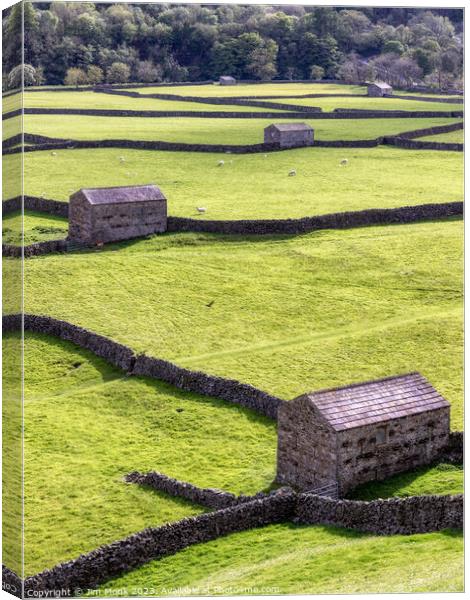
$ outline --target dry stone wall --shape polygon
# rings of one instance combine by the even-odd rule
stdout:
[[[463,495],[445,496],[439,496],[435,495],[400,498],[381,499],[367,502],[347,500],[335,500],[306,493],[297,496],[296,519],[298,523],[333,525],[381,535],[407,534],[422,533],[451,528],[462,529],[463,523]]]
[[[328,229],[342,229],[384,224],[401,224],[446,217],[459,216],[463,215],[463,202],[450,202],[437,204],[427,204],[387,209],[371,209],[295,219],[271,220],[203,220],[181,217],[168,217],[168,232],[184,231],[245,235],[302,234],[317,230]]]
[[[219,509],[259,499],[266,498],[269,494],[261,492],[254,496],[236,495],[222,490],[207,488],[201,488],[187,482],[183,482],[154,471],[143,474],[138,472],[129,473],[125,478],[125,482],[148,486],[156,490],[161,491],[172,496],[182,497],[192,502],[215,509]]]
[[[74,560],[64,563],[26,579],[24,583],[26,594],[32,596],[40,594],[70,596],[77,590],[84,590],[98,586],[111,578],[158,558],[173,554],[189,546],[209,541],[228,534],[288,520],[292,515],[295,508],[295,494],[283,491],[263,499],[256,500],[217,511],[188,518],[156,528],[149,528],[116,542],[101,547]]]
[[[24,330],[51,335],[75,344],[90,351],[115,366],[122,369],[129,375],[147,376],[164,381],[180,389],[207,396],[219,398],[255,411],[273,419],[277,419],[277,412],[282,400],[252,386],[233,380],[185,369],[165,360],[140,355],[136,356],[130,348],[70,323],[50,317],[36,315],[24,314]],[[3,317],[3,325],[6,330],[21,329],[21,317],[17,315],[8,315]]]

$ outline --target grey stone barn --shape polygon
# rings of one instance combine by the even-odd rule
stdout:
[[[307,146],[313,145],[314,141],[314,129],[305,123],[280,123],[278,124],[272,124],[264,129],[264,142],[270,144],[278,144],[280,148],[287,148]]]
[[[221,76],[219,79],[219,84],[222,85],[236,85],[236,83],[237,83],[235,78],[231,76]]]
[[[376,81],[378,82],[373,82],[368,84],[367,90],[368,92],[368,96],[376,97],[380,97],[393,94],[393,88],[388,84],[384,82],[380,82]]]
[[[167,231],[167,201],[160,189],[154,185],[142,185],[138,186],[81,189],[70,197],[69,210],[69,229],[68,240],[91,245],[129,239],[159,232]]]
[[[439,457],[448,443],[449,433],[450,405],[419,372],[379,380],[306,394],[282,405],[278,414],[277,482],[303,490],[318,490],[325,486],[336,486],[339,496],[343,496],[359,484],[375,480],[382,480],[394,474],[431,463]]]

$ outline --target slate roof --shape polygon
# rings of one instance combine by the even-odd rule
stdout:
[[[235,81],[235,78],[231,76],[220,76],[219,81]]]
[[[313,130],[311,126],[305,123],[278,123],[268,126],[274,128],[280,131],[304,131],[306,130],[311,131]]]
[[[94,205],[101,204],[115,204],[137,202],[156,201],[165,200],[166,198],[158,187],[151,184],[146,185],[109,187],[97,188],[83,188],[76,194],[83,194],[90,204]]]
[[[378,82],[372,82],[367,85],[370,85],[375,86],[381,89],[392,89],[390,85],[384,82],[380,82],[376,81]]]
[[[310,393],[306,396],[335,431],[339,431],[386,421],[443,408],[447,408],[451,406],[419,372],[391,377],[379,380]]]

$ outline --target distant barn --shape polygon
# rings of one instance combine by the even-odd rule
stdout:
[[[309,146],[313,145],[314,141],[314,129],[305,123],[281,123],[279,124],[272,124],[264,129],[264,143],[277,144],[282,148]]]
[[[393,94],[393,88],[388,84],[384,82],[379,82],[375,82],[369,83],[367,88],[368,92],[368,96],[375,97],[380,97]]]
[[[419,372],[405,375],[306,394],[282,405],[278,415],[278,438],[277,481],[299,489],[317,491],[327,488],[334,490],[341,496],[361,483],[384,479],[394,474],[431,463],[438,458],[448,443],[450,414],[450,405]]]
[[[129,239],[159,232],[167,231],[167,201],[160,189],[154,185],[135,186],[81,189],[70,197],[69,212],[69,240],[91,245]]]
[[[236,83],[237,83],[235,78],[231,76],[221,76],[219,79],[219,84],[222,85],[236,85]]]

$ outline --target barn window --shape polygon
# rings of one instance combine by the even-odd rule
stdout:
[[[387,441],[388,436],[387,435],[387,428],[388,427],[385,426],[377,428],[376,437],[377,444],[385,444]]]

